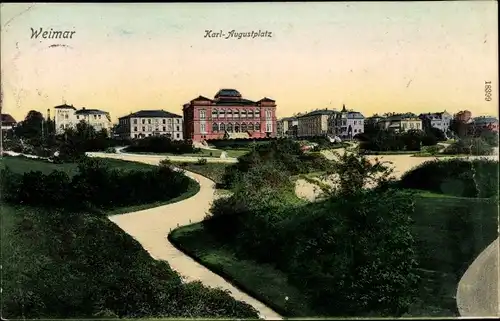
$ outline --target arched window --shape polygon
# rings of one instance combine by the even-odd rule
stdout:
[[[223,132],[227,129],[225,129],[225,124],[224,123],[220,123],[219,129],[222,133]]]
[[[219,118],[224,118],[225,116],[225,110],[220,110],[219,113]]]
[[[260,109],[256,109],[255,112],[255,118],[260,118]]]
[[[249,110],[248,113],[248,118],[253,118],[254,117],[254,113],[253,110]]]
[[[233,132],[233,127],[232,123],[228,123],[227,126],[227,132]]]
[[[241,132],[246,132],[247,131],[247,127],[246,123],[242,123],[241,126]]]
[[[233,114],[234,115],[233,118],[240,118],[240,114],[238,110],[235,110]]]
[[[240,127],[239,123],[236,123],[234,127],[234,131],[237,133],[240,132]]]
[[[218,117],[218,113],[217,109],[213,109],[212,112],[212,118],[217,118]]]
[[[254,131],[255,130],[256,131],[260,131],[261,130],[260,127],[260,123],[255,123]]]
[[[213,123],[212,131],[214,132],[218,132],[219,128],[218,124],[217,123]]]
[[[232,118],[233,117],[233,113],[232,110],[227,110],[226,117],[228,118]]]
[[[248,125],[248,129],[249,131],[253,131],[254,129],[254,124],[253,123],[249,123]]]
[[[247,116],[247,111],[245,110],[241,110],[240,114],[241,116],[241,118],[246,118]]]

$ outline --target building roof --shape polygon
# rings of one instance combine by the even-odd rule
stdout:
[[[498,119],[494,117],[490,116],[478,116],[480,117],[475,117],[473,120],[474,123],[480,123],[485,124],[494,123],[498,123]]]
[[[141,118],[182,118],[182,116],[166,111],[162,110],[161,110],[140,110],[140,111],[118,118],[121,119],[134,117]]]
[[[57,109],[71,109],[76,110],[75,106],[74,108],[73,105],[62,104],[62,105],[55,106],[54,108]]]
[[[274,102],[276,101],[272,99],[267,97],[265,97],[263,98],[256,102]]]
[[[76,115],[89,114],[109,114],[108,112],[96,109],[89,109],[83,108],[81,109],[76,111],[75,113]]]
[[[1,114],[1,120],[2,124],[15,124],[16,122],[16,120],[9,114]]]
[[[348,112],[347,117],[347,118],[352,119],[364,119],[365,117],[359,112]]]
[[[242,96],[240,92],[234,89],[220,89],[213,98],[217,99],[222,97],[227,98],[241,98]]]
[[[399,121],[405,119],[414,118],[418,118],[417,115],[416,115],[412,113],[404,113],[402,114],[398,114],[392,115],[386,118],[387,120],[392,121]]]
[[[285,117],[278,120],[280,121],[296,121],[297,119],[297,117],[293,117],[294,116],[290,117]]]
[[[328,115],[332,115],[338,113],[337,111],[333,110],[326,109],[322,109],[320,110],[315,110],[305,114],[297,116],[297,118],[300,118],[312,116]]]

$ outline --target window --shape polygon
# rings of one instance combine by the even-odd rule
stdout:
[[[255,130],[254,129],[254,127],[253,123],[250,123],[248,126],[248,130],[251,131]]]
[[[246,118],[247,114],[246,110],[242,110],[240,113],[241,117],[240,115],[241,118]]]
[[[219,130],[222,132],[226,130],[225,128],[225,124],[223,123],[221,123],[219,127]]]
[[[180,119],[176,119],[176,123],[179,124],[180,123]]]
[[[257,109],[255,111],[255,116],[256,118],[260,118],[260,111],[261,110]]]
[[[134,131],[137,131],[137,126],[134,126]]]
[[[226,115],[228,115],[226,117],[228,118],[232,118],[233,116],[233,114],[232,110],[228,110]]]
[[[145,124],[145,119],[142,119],[142,124]]]
[[[68,114],[65,114],[65,119],[68,119],[69,115],[68,117]]]
[[[78,114],[76,118],[79,119],[79,118]]]
[[[95,120],[96,118],[97,120],[97,115],[93,115]]]
[[[247,130],[247,125],[244,123],[242,123],[241,126],[241,132],[246,132]]]
[[[200,131],[201,133],[205,133],[206,131],[205,124],[200,124]]]
[[[155,127],[155,130],[156,132],[159,131],[159,127]]]
[[[146,130],[144,125],[143,127],[142,125],[142,131],[145,131]]]
[[[161,127],[163,128],[163,131],[166,131],[166,126]]]
[[[224,110],[220,110],[219,113],[219,118],[224,118],[225,116],[225,111]]]
[[[248,118],[253,118],[254,116],[253,110],[249,110],[248,113]]]
[[[214,132],[218,132],[218,130],[219,128],[217,123],[213,123],[212,127],[212,131]]]
[[[173,120],[172,118],[168,118],[168,123],[171,124],[172,124]]]
[[[271,124],[266,124],[266,132],[271,132]]]
[[[180,126],[176,126],[176,131],[180,131]]]
[[[234,118],[240,118],[240,112],[237,110],[235,110],[233,114],[234,114],[233,117]]]
[[[206,119],[206,111],[204,110],[200,110],[200,119]]]
[[[255,123],[255,129],[253,130],[257,131],[260,131],[260,124],[259,123]]]
[[[212,112],[212,118],[217,118],[218,114],[217,109],[213,109]]]
[[[226,131],[231,132],[233,132],[233,127],[232,123],[228,123],[227,126]]]
[[[155,124],[158,124],[159,121],[158,118],[155,118],[154,121]]]
[[[101,119],[101,115],[98,115],[98,118]]]
[[[166,119],[163,119],[162,122],[162,124],[166,124]]]
[[[177,140],[178,139],[180,138],[180,134],[178,132],[176,135]]]
[[[151,119],[148,119],[148,124],[151,124]]]

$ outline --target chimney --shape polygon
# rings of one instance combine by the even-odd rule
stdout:
[[[47,109],[47,117],[49,121],[50,119],[50,109]]]

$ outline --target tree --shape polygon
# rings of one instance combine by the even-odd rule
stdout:
[[[45,120],[41,112],[34,110],[29,111],[24,120],[20,125],[16,127],[15,132],[16,136],[29,140],[31,139],[35,139],[37,140],[42,138],[43,132],[43,128]]]
[[[467,136],[468,130],[468,126],[464,121],[454,118],[456,119],[452,119],[450,123],[450,131],[451,131],[460,138]]]

